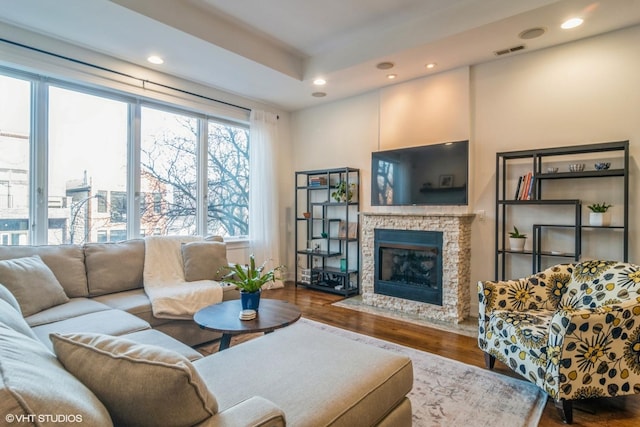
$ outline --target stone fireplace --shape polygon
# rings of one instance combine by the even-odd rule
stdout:
[[[362,304],[408,313],[421,318],[458,323],[470,315],[470,247],[472,214],[410,214],[362,213]]]

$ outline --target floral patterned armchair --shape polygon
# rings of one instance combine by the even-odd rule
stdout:
[[[479,302],[479,347],[484,351],[487,368],[492,369],[496,359],[541,388],[554,399],[566,423],[572,423],[572,400],[588,398],[640,394],[640,265],[610,261],[590,260],[577,264],[562,264],[522,279],[495,282],[485,281],[478,282]]]

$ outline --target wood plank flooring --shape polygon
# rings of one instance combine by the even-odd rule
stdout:
[[[301,309],[303,317],[352,331],[386,340],[406,346],[433,353],[468,364],[484,368],[483,354],[478,348],[476,339],[423,326],[331,305],[343,297],[301,287],[296,288],[293,284],[288,283],[283,289],[270,290],[263,293],[264,297],[286,300],[296,304]],[[574,405],[574,426],[601,427],[640,427],[640,395],[615,398],[587,400]],[[543,427],[564,425],[552,401],[547,404],[539,425]],[[517,378],[522,378],[497,361],[495,371]]]

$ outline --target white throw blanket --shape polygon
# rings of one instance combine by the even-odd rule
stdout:
[[[152,304],[153,315],[159,318],[182,319],[192,319],[194,313],[204,307],[221,302],[223,297],[223,290],[218,282],[211,280],[204,280],[189,282],[185,281],[181,244],[201,240],[201,238],[192,236],[147,236],[145,240],[145,256],[143,276],[144,289]]]

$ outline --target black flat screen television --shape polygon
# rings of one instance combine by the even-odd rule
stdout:
[[[382,151],[372,153],[371,186],[371,206],[440,205],[468,205],[468,181],[469,147],[468,141],[452,142]]]

